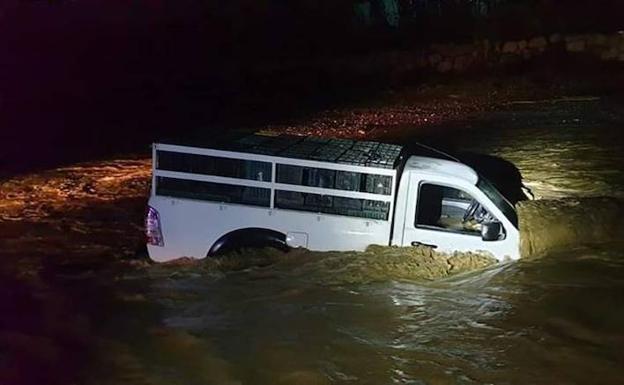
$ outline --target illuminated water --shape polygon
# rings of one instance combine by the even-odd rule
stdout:
[[[253,267],[238,263],[220,267],[210,263],[172,266],[150,266],[136,262],[110,268],[94,268],[86,258],[84,266],[51,261],[44,263],[37,280],[27,275],[14,278],[9,267],[3,267],[1,284],[0,383],[177,384],[621,384],[624,356],[624,244],[612,243],[583,247],[579,241],[537,260],[528,260],[431,281],[403,275],[395,259],[381,259],[377,266],[351,263],[360,267],[360,275],[346,274],[344,256],[307,254],[284,257],[259,250],[256,257],[278,263]],[[624,196],[624,146],[616,123],[598,103],[576,104],[518,107],[490,118],[481,129],[466,130],[448,140],[465,148],[498,155],[515,162],[538,196],[548,198],[601,195]],[[97,206],[109,205],[97,226],[114,228],[123,224],[126,207],[135,207],[136,203],[99,200]],[[65,247],[59,239],[25,227],[20,232],[32,231],[31,243],[60,255],[78,251]],[[118,250],[125,233],[100,231],[106,237],[97,244],[104,254]],[[73,209],[71,226],[89,222],[97,212]],[[29,261],[29,256],[9,253],[3,257]],[[497,131],[497,124],[512,125],[514,130]]]
[[[575,196],[593,196],[600,195],[624,197],[624,169],[621,165],[624,133],[621,129],[624,118],[622,112],[604,102],[554,102],[511,105],[507,110],[496,112],[474,122],[470,127],[451,137],[444,136],[436,141],[466,151],[471,151],[498,156],[510,161],[519,168],[523,176],[538,198],[551,198]]]

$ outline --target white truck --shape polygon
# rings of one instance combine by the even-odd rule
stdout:
[[[371,244],[407,247],[425,245],[442,252],[469,251],[489,253],[498,260],[519,259],[519,241],[518,218],[513,205],[490,183],[465,164],[437,157],[405,154],[402,146],[373,142],[307,137],[251,135],[223,147],[157,143],[153,145],[153,178],[146,219],[147,248],[151,259],[160,262],[186,257],[201,259],[244,247],[268,246],[286,250],[299,247],[319,251],[365,250]]]

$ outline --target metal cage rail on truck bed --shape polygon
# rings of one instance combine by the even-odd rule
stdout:
[[[155,144],[153,148],[154,165],[153,182],[155,195],[206,201],[224,204],[238,204],[271,209],[291,210],[387,221],[391,221],[397,180],[397,168],[400,162],[402,146],[366,141],[304,137],[251,135],[220,149],[171,144]]]

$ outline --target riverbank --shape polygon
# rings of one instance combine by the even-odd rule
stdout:
[[[101,101],[88,106],[73,104],[69,113],[67,105],[54,109],[54,113],[64,115],[41,120],[52,112],[40,111],[19,114],[16,109],[4,117],[11,120],[1,123],[4,129],[0,137],[7,147],[0,156],[0,179],[8,176],[88,161],[123,157],[132,154],[147,156],[152,142],[165,138],[214,139],[216,131],[220,136],[231,136],[263,130],[284,133],[361,138],[397,139],[397,132],[416,135],[469,126],[483,114],[504,108],[511,103],[556,100],[581,97],[597,97],[614,102],[614,111],[620,110],[624,100],[621,73],[581,63],[576,68],[545,66],[533,70],[486,74],[461,78],[449,75],[430,75],[391,82],[366,80],[353,84],[318,82],[311,89],[307,82],[287,84],[274,88],[240,90],[225,96],[206,94],[211,85],[199,84],[194,92],[185,88],[173,89],[156,101],[131,89],[102,90]],[[110,103],[128,99],[133,101],[125,104],[122,112]],[[47,102],[36,108],[53,108]],[[166,96],[173,101],[160,100]]]

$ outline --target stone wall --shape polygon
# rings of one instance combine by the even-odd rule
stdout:
[[[432,72],[448,74],[457,74],[504,67],[510,64],[518,63],[550,53],[571,57],[583,55],[599,61],[624,64],[624,33],[600,34],[535,36],[527,39],[510,41],[500,41],[482,40],[467,44],[433,44],[425,49],[378,52],[339,58],[333,57],[317,58],[303,62],[299,60],[282,60],[264,68],[265,73],[280,73],[280,69],[298,71],[304,70],[321,71],[331,78],[338,79],[365,78],[395,79],[399,81],[413,74]]]
[[[592,56],[599,60],[624,62],[624,33],[616,33],[611,35],[599,34],[569,35],[554,34],[549,36],[538,36],[523,40],[499,42],[493,42],[488,40],[478,41],[471,44],[457,45],[453,44],[433,45],[423,53],[424,57],[417,62],[420,67],[433,69],[440,73],[453,72],[463,72],[475,68],[496,66],[530,59],[543,54],[548,51],[555,51],[572,54],[583,54]]]

